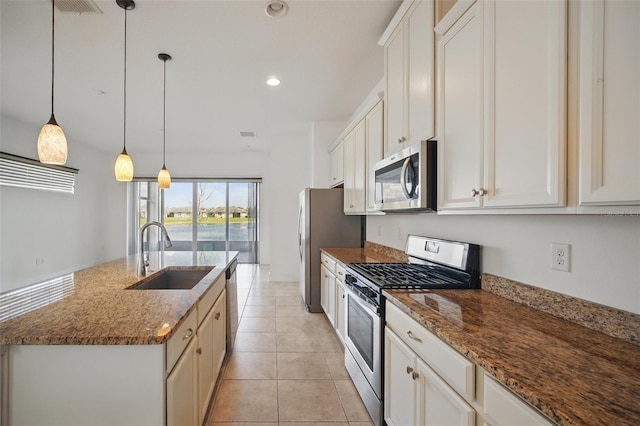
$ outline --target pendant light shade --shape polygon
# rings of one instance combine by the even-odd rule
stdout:
[[[159,59],[163,61],[163,130],[163,165],[161,169],[158,174],[158,185],[160,189],[166,189],[170,188],[171,180],[170,174],[165,165],[166,137],[166,61],[172,59],[171,56],[165,53],[160,53],[158,56]]]
[[[133,162],[126,150],[126,97],[127,89],[126,66],[126,62],[127,56],[126,52],[127,40],[127,11],[135,9],[135,4],[133,0],[116,0],[116,3],[125,11],[124,30],[124,95],[123,97],[124,101],[123,112],[124,116],[123,121],[123,150],[117,157],[114,168],[116,180],[121,181],[132,181],[133,177]]]
[[[159,171],[158,176],[158,185],[160,189],[166,189],[170,188],[171,182],[171,178],[169,172],[163,164],[163,168]]]
[[[50,119],[42,128],[39,134],[37,142],[37,150],[40,163],[63,165],[66,163],[68,149],[65,135],[61,127],[57,124],[54,114],[54,49],[55,45],[54,41],[55,15],[55,0],[52,0],[52,42],[51,99],[51,115]]]

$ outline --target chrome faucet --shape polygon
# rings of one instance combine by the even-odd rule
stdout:
[[[149,261],[148,256],[145,256],[144,249],[144,232],[148,227],[153,225],[158,226],[161,230],[164,236],[164,245],[166,249],[172,246],[172,243],[170,239],[167,231],[164,225],[156,221],[150,221],[142,226],[139,233],[140,251],[138,271],[141,276],[146,276],[148,271]]]

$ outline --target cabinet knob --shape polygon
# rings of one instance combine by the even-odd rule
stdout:
[[[478,192],[479,197],[480,196],[483,196],[487,194],[487,191],[485,189],[481,188],[480,188]]]
[[[415,380],[419,378],[419,374],[418,373],[414,371],[413,373],[412,371],[412,376],[413,380]]]
[[[350,208],[354,208],[354,205],[352,204],[351,203]]]
[[[190,327],[187,334],[183,336],[183,340],[187,340],[191,338],[193,335],[193,331]]]
[[[415,371],[414,370],[412,367],[408,366],[407,365],[406,370],[407,374],[410,374]]]
[[[334,182],[336,180],[338,179],[335,177],[333,177]]]
[[[407,331],[407,335],[413,340],[422,343],[422,340],[419,338],[413,335],[413,333],[411,331]]]
[[[220,316],[220,312],[219,312],[215,314],[215,319],[218,320],[219,320]]]
[[[403,136],[398,139],[398,143],[402,143],[406,141],[406,137]]]
[[[471,193],[472,197],[474,197],[478,196],[479,192],[475,189],[472,189]]]
[[[197,348],[196,351],[196,353],[200,355],[201,353],[202,355],[202,348]]]

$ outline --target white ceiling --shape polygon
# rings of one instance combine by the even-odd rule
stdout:
[[[360,103],[383,76],[383,50],[376,42],[399,5],[400,0],[288,0],[289,13],[283,18],[269,18],[264,11],[267,1],[239,0],[230,1],[214,0],[184,1],[137,0],[135,10],[128,12],[127,69],[127,149],[131,154],[160,151],[162,146],[162,62],[156,56],[163,51],[174,57],[167,65],[167,152],[217,152],[230,149],[266,149],[280,135],[308,135],[312,121],[342,121],[348,119]],[[55,43],[55,116],[70,140],[84,143],[114,155],[121,150],[123,137],[123,89],[124,11],[112,0],[96,0],[102,14],[56,12]],[[1,0],[1,87],[1,113],[40,126],[48,120],[50,113],[51,4],[49,0]],[[270,75],[277,75],[283,83],[277,87],[266,86],[265,81]],[[239,131],[256,131],[257,138],[240,138]]]

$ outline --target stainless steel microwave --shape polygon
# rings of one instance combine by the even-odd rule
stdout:
[[[386,212],[435,211],[437,202],[436,193],[437,186],[436,181],[437,143],[433,139],[416,143],[395,154],[388,157],[376,163],[375,172],[375,201],[380,210]]]

